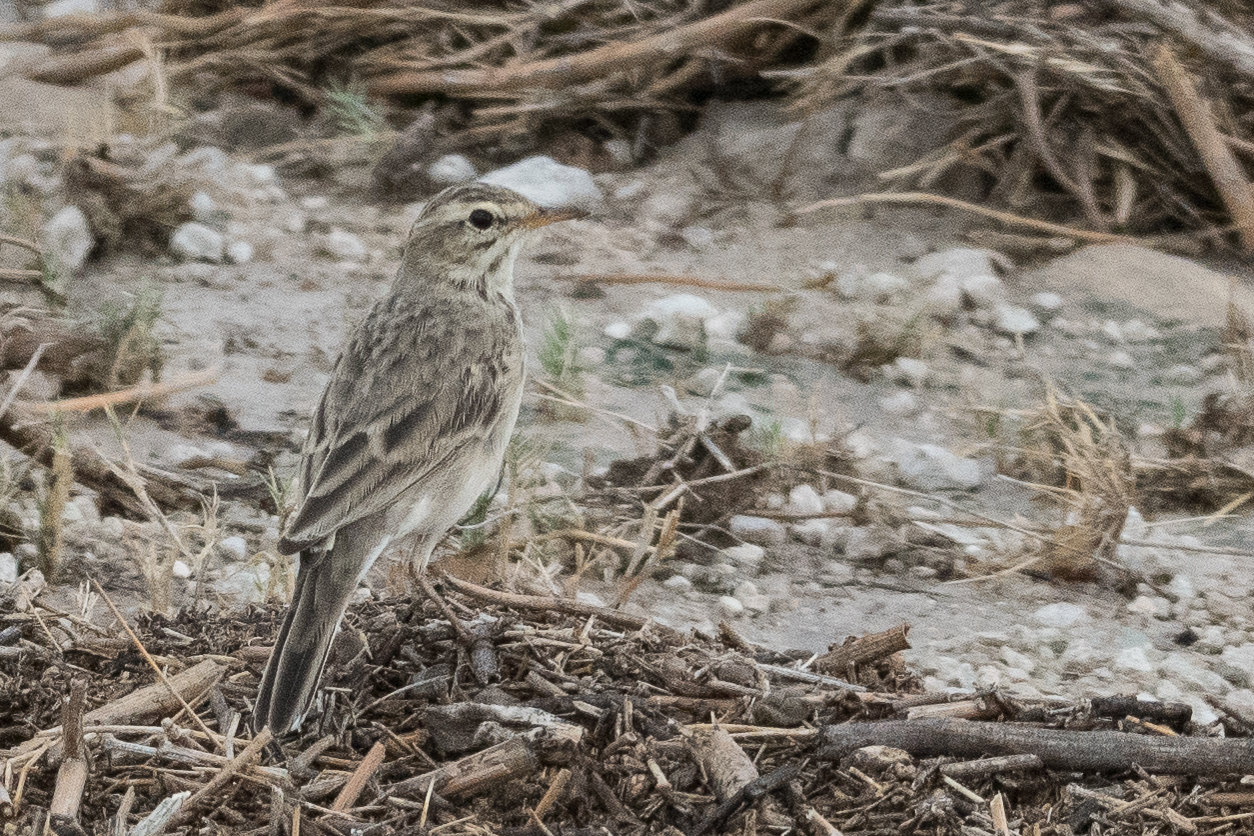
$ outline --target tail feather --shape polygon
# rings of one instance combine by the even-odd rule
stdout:
[[[253,717],[255,731],[267,725],[276,736],[298,728],[312,705],[332,644],[332,640],[358,582],[359,572],[346,570],[345,561],[328,552],[309,550],[301,553],[296,588],[259,687]]]

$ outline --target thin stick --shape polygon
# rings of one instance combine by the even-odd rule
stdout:
[[[654,274],[578,274],[567,278],[578,282],[592,284],[610,284],[627,285],[660,283],[677,286],[691,286],[709,289],[739,292],[785,292],[789,288],[767,283],[737,282],[684,275]]]
[[[209,799],[216,799],[220,791],[233,777],[259,759],[264,749],[271,742],[272,736],[269,727],[264,727],[237,758],[227,763],[214,777],[210,782],[194,794],[182,807],[170,823],[170,828],[177,828],[190,822],[192,813],[198,805]]]
[[[188,704],[177,690],[171,685],[164,672],[151,656],[98,581],[92,576],[91,582],[106,603],[113,615],[121,624],[141,654],[156,673],[159,679],[179,702],[183,709],[212,741],[215,737],[198,715]]]
[[[28,410],[48,414],[58,412],[85,412],[131,402],[151,399],[216,383],[220,377],[221,367],[215,367],[204,371],[188,375],[166,383],[143,383],[122,390],[50,402],[23,402],[22,407]]]
[[[341,789],[330,808],[336,812],[346,812],[355,802],[369,781],[381,766],[386,753],[386,745],[381,741],[376,741],[360,764]]]
[[[1251,192],[1251,185],[1216,124],[1207,99],[1201,96],[1192,78],[1166,43],[1160,43],[1153,51],[1151,58],[1156,74],[1232,218],[1239,235],[1243,250],[1247,253],[1254,251],[1254,196]]]
[[[1128,236],[1080,229],[995,210],[955,198],[924,192],[904,192],[900,193],[869,193],[848,197],[822,200],[796,210],[796,214],[807,214],[824,208],[845,207],[871,203],[902,204],[936,204],[958,209],[994,219],[1011,226],[1019,226],[1096,243],[1124,243],[1145,245],[1154,239],[1140,239]]]

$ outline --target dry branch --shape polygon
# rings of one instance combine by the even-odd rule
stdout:
[[[1047,768],[1095,772],[1124,771],[1133,763],[1152,773],[1217,776],[1254,773],[1254,743],[1247,740],[1177,737],[1154,737],[1109,731],[1076,731],[1025,727],[1004,723],[969,722],[956,720],[929,719],[850,724],[823,727],[816,758],[838,760],[854,750],[871,745],[884,745],[902,749],[919,757],[970,757],[1035,754]]]

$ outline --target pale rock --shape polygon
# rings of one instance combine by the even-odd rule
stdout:
[[[231,241],[227,244],[225,252],[226,260],[232,264],[246,264],[251,262],[254,256],[254,248],[252,244],[243,240],[236,239]]]
[[[602,147],[610,156],[618,166],[625,167],[631,165],[635,160],[635,156],[633,152],[631,143],[622,139],[610,139],[602,143]]]
[[[832,539],[832,525],[827,519],[810,519],[791,525],[791,534],[799,541],[807,545],[818,547],[828,544]]]
[[[679,594],[686,593],[693,590],[694,585],[690,579],[681,574],[676,574],[662,582],[662,586],[666,589]]]
[[[1203,727],[1216,723],[1219,719],[1218,714],[1204,698],[1194,695],[1186,695],[1183,701],[1192,708],[1192,722],[1198,726]]]
[[[84,213],[77,206],[66,206],[57,212],[43,227],[43,241],[54,267],[63,269],[73,273],[81,268],[95,244],[95,241]]]
[[[1005,303],[999,303],[994,307],[995,314],[994,327],[998,332],[1008,334],[1030,335],[1039,330],[1041,325],[1036,316],[1026,309],[1021,307]]]
[[[667,228],[684,224],[694,214],[695,196],[681,190],[665,189],[651,194],[642,204],[638,213],[643,224],[650,226]]]
[[[931,280],[944,273],[959,275],[994,274],[996,265],[1004,263],[1004,257],[986,249],[962,248],[953,248],[927,254],[916,260],[912,266],[915,273],[924,280]]]
[[[769,597],[761,593],[752,581],[743,581],[736,586],[732,596],[741,602],[746,612],[753,616],[757,616],[768,612],[770,608],[770,601]]]
[[[935,659],[938,674],[948,685],[971,690],[975,685],[976,679],[976,670],[972,664],[946,656],[939,656]]]
[[[898,416],[907,416],[916,414],[921,408],[918,398],[912,393],[908,391],[899,391],[881,398],[877,402],[879,406],[885,413]]]
[[[787,536],[786,527],[778,521],[749,515],[734,515],[729,522],[729,530],[732,536],[749,544],[765,548],[782,546]]]
[[[237,565],[222,578],[214,582],[213,586],[217,593],[239,606],[250,604],[261,604],[265,602],[270,580],[270,566],[264,562],[251,565]]]
[[[1157,329],[1138,319],[1133,319],[1123,323],[1122,329],[1125,339],[1131,342],[1149,342],[1160,338],[1162,336]]]
[[[1078,639],[1069,643],[1064,651],[1060,656],[1059,661],[1069,672],[1083,674],[1092,672],[1105,662],[1107,658],[1105,654],[1083,639]]]
[[[1239,673],[1238,681],[1242,681],[1246,685],[1254,685],[1254,643],[1247,643],[1234,647],[1225,647],[1219,655],[1222,662],[1232,667],[1234,671]]]
[[[1128,612],[1158,619],[1166,619],[1170,616],[1171,608],[1171,602],[1164,598],[1156,596],[1139,595],[1125,607]]]
[[[903,483],[912,488],[924,491],[955,490],[972,490],[981,484],[981,469],[979,461],[961,457],[942,447],[931,444],[917,444],[898,438],[885,459],[896,465]]]
[[[197,191],[188,199],[189,207],[192,213],[193,220],[203,223],[210,222],[218,211],[217,203],[209,194],[203,191]]]
[[[1178,702],[1182,701],[1185,695],[1183,690],[1176,682],[1169,680],[1159,680],[1155,687],[1154,694],[1157,699],[1162,702]]]
[[[1085,608],[1079,605],[1062,602],[1046,605],[1033,612],[1032,617],[1035,622],[1046,627],[1054,627],[1063,629],[1072,627],[1090,620],[1090,616]]]
[[[17,583],[18,573],[18,566],[16,557],[11,552],[0,552],[0,584],[12,585]]]
[[[766,554],[765,549],[760,545],[750,542],[746,542],[741,544],[725,548],[719,551],[723,558],[743,572],[748,573],[756,573],[760,566]],[[759,520],[763,518],[750,517],[745,519],[754,520]],[[776,545],[783,542],[782,538]]]
[[[997,687],[1001,683],[1003,676],[1003,671],[995,665],[982,665],[977,669],[974,683],[976,687],[984,689]]]
[[[246,560],[248,556],[248,549],[247,542],[244,537],[237,535],[233,535],[222,539],[219,543],[219,548],[223,556],[230,560],[238,562]]]
[[[125,535],[125,523],[121,518],[114,516],[102,518],[99,533],[105,539],[111,541],[118,541]]]
[[[309,219],[304,213],[298,212],[293,212],[286,216],[283,225],[283,229],[289,233],[298,234],[303,233],[307,230],[309,223]]]
[[[1106,359],[1106,363],[1113,368],[1121,370],[1130,370],[1134,368],[1136,364],[1134,359],[1127,351],[1119,350],[1110,354]]]
[[[324,195],[310,195],[302,198],[299,202],[300,207],[308,212],[316,212],[327,209],[330,205],[330,201],[328,197]]]
[[[825,492],[822,496],[824,510],[830,513],[845,513],[852,512],[859,502],[858,497],[843,491],[833,489]]]
[[[613,340],[624,340],[630,337],[633,330],[631,325],[625,321],[616,321],[606,326],[603,331],[604,335]]]
[[[1153,671],[1154,667],[1148,656],[1145,647],[1127,647],[1120,650],[1113,662],[1114,667],[1119,670],[1129,670],[1144,673],[1149,673]]]
[[[427,176],[433,184],[442,187],[450,186],[475,179],[478,175],[476,168],[468,158],[460,154],[447,154],[438,158],[427,167]]]
[[[171,572],[174,577],[182,579],[187,579],[191,577],[192,571],[189,565],[184,561],[180,559],[176,559],[172,565]]]
[[[820,575],[820,581],[823,586],[830,587],[842,587],[854,582],[856,573],[851,565],[838,561],[829,561]]]
[[[700,251],[706,250],[715,243],[715,234],[710,228],[699,226],[688,226],[681,229],[679,232],[680,237],[690,246],[694,249]]]
[[[1248,688],[1236,688],[1229,692],[1226,696],[1224,701],[1226,705],[1231,707],[1235,711],[1239,711],[1245,716],[1250,716],[1254,717],[1254,692]]]
[[[1044,291],[1032,295],[1029,300],[1029,304],[1040,313],[1046,315],[1056,313],[1062,309],[1064,305],[1064,300],[1059,294],[1048,291]]]
[[[923,361],[916,358],[902,356],[895,359],[891,366],[892,370],[892,379],[896,382],[902,382],[916,388],[924,387],[931,373],[929,366]]]
[[[101,519],[96,498],[90,495],[82,494],[72,498],[65,508],[68,513],[72,507],[75,521],[89,524],[94,526],[99,524]]]
[[[278,184],[278,177],[276,169],[272,165],[257,163],[241,163],[235,167],[241,178],[254,188],[261,188]]]
[[[1107,320],[1102,325],[1100,329],[1102,334],[1109,338],[1112,342],[1119,343],[1125,342],[1125,335],[1122,326],[1118,323],[1112,320]]]
[[[488,173],[479,178],[479,182],[510,188],[545,208],[564,207],[595,208],[603,202],[603,195],[590,173],[582,169],[562,164],[547,156],[532,156],[506,167]]]
[[[1000,658],[1008,667],[1012,668],[1019,669],[1029,674],[1035,669],[1036,663],[1032,658],[1008,646],[1003,645],[1000,650]]]
[[[201,261],[213,263],[219,263],[223,260],[225,252],[225,241],[221,233],[205,225],[195,222],[186,222],[175,229],[170,239],[169,245],[170,251],[184,261]]]
[[[840,272],[835,283],[835,288],[840,296],[847,299],[883,302],[902,294],[910,288],[910,283],[905,279],[887,272],[868,273],[864,270],[856,268]]]
[[[1191,578],[1182,572],[1177,574],[1170,580],[1166,586],[1166,591],[1177,597],[1181,601],[1188,602],[1195,598],[1197,593]]]
[[[1218,696],[1227,692],[1231,686],[1223,677],[1201,665],[1189,654],[1182,652],[1173,652],[1165,655],[1158,665],[1159,675],[1199,687],[1206,692]]]
[[[990,273],[980,273],[963,277],[959,285],[965,300],[977,308],[994,309],[1005,303],[1005,284],[996,276]]]
[[[345,262],[362,262],[367,258],[368,252],[367,247],[360,237],[346,230],[334,228],[329,232],[318,237],[315,242],[316,250]]]
[[[705,321],[715,316],[718,311],[706,300],[692,294],[672,294],[654,301],[646,308],[642,318],[655,324],[656,330],[651,338],[652,342],[661,346],[685,350],[695,350],[704,347],[706,340]]]
[[[1199,383],[1204,377],[1203,371],[1198,367],[1185,364],[1173,364],[1163,375],[1164,382],[1171,385],[1184,386],[1189,386]]]
[[[208,175],[219,175],[226,171],[231,161],[229,156],[222,149],[212,146],[205,145],[196,147],[182,155],[178,160],[178,165],[183,168],[190,169],[197,169]]]
[[[899,550],[901,545],[898,539],[890,530],[877,526],[863,526],[844,529],[838,536],[846,560],[853,563],[873,562]]]
[[[42,14],[45,19],[49,19],[71,15],[95,15],[101,13],[101,5],[99,0],[52,0],[42,6]]]
[[[735,618],[745,613],[745,607],[743,603],[735,597],[724,595],[719,597],[718,602],[718,607],[723,615],[728,618]]]
[[[817,515],[824,512],[824,505],[823,500],[812,485],[802,484],[794,487],[789,493],[786,509],[788,513],[799,515]]]

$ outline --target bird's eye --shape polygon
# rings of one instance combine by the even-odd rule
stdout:
[[[469,216],[469,223],[477,229],[481,230],[485,230],[491,227],[495,219],[491,212],[484,209],[474,209]]]

